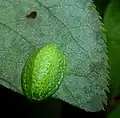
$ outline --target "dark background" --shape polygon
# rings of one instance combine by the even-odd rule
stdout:
[[[0,117],[2,118],[8,117],[8,116],[13,118],[15,117],[38,118],[82,118],[82,117],[86,118],[90,118],[90,117],[94,118],[98,117],[99,118],[105,118],[105,112],[103,111],[94,113],[88,112],[86,112],[83,110],[68,104],[69,103],[62,102],[61,100],[53,99],[48,99],[44,101],[42,101],[38,103],[36,103],[29,101],[23,96],[13,91],[2,86],[0,86]]]
[[[83,118],[91,118],[89,117],[96,118],[105,118],[106,116],[106,112],[104,111],[92,113],[91,112],[87,112],[83,110],[68,104],[60,100],[54,99],[48,99],[44,101],[42,101],[38,103],[36,103],[29,101],[23,96],[15,92],[0,85],[0,117],[13,117],[11,118],[17,117],[39,118]],[[97,9],[103,19],[104,13],[104,12],[109,2],[109,0],[94,0],[95,3],[97,7]]]

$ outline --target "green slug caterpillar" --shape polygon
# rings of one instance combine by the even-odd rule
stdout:
[[[48,44],[50,45],[46,45],[46,46],[39,49],[29,58],[24,66],[21,77],[21,81],[22,89],[24,94],[28,99],[37,100],[41,100],[46,98],[54,94],[58,89],[61,83],[64,78],[65,73],[66,69],[66,60],[64,55],[57,46],[56,44]]]

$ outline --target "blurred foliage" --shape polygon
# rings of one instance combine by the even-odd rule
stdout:
[[[103,18],[104,14],[104,10],[105,11],[107,7],[109,2],[111,1],[109,0],[93,0],[95,5],[96,5],[96,8],[98,12],[99,12],[102,18]]]

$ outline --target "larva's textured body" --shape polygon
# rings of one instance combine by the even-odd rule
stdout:
[[[59,49],[56,44],[50,44],[36,51],[28,60],[25,65],[23,69],[21,81],[23,92],[26,97],[30,99],[37,100],[41,100],[50,96],[58,89],[64,77],[64,75],[66,68],[65,57]]]

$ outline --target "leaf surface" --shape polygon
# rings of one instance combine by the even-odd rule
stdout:
[[[22,94],[21,85],[21,73],[24,65],[27,59],[36,49],[41,47],[47,44],[53,43],[57,44],[66,57],[67,59],[67,71],[66,76],[58,91],[52,96],[63,100],[78,107],[84,108],[85,110],[92,111],[97,111],[103,109],[103,103],[107,104],[106,103],[107,98],[106,95],[105,90],[108,91],[107,85],[108,71],[107,69],[108,65],[106,51],[107,53],[105,42],[105,36],[103,32],[104,28],[99,18],[100,18],[91,0],[15,0],[13,3],[13,0],[0,0],[1,15],[0,20],[0,78],[1,76],[0,82],[1,84],[18,92]],[[32,11],[36,11],[38,15],[34,18],[26,17],[26,15],[31,13]]]

